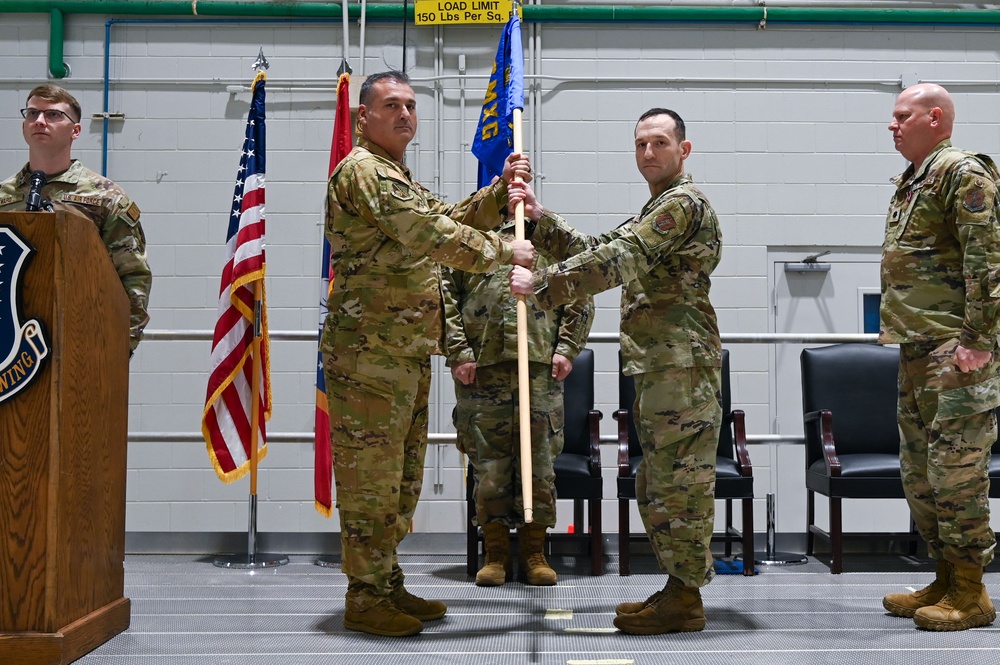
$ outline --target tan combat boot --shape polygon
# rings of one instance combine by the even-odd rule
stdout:
[[[634,614],[640,612],[646,607],[653,603],[661,596],[665,593],[666,589],[661,589],[653,594],[644,601],[632,602],[625,602],[621,603],[616,606],[616,615],[629,614]]]
[[[887,594],[883,600],[883,606],[890,613],[899,617],[912,618],[917,610],[921,608],[935,605],[944,597],[950,586],[953,575],[953,564],[944,560],[938,560],[936,578],[926,587],[910,594],[897,593]]]
[[[657,598],[655,593],[649,604],[638,612],[621,614],[614,619],[614,625],[625,633],[649,635],[676,632],[700,631],[705,627],[706,621],[699,588],[684,586],[679,579],[671,577],[663,591]]]
[[[510,554],[510,539],[509,528],[505,525],[498,522],[490,522],[483,526],[486,553],[483,567],[479,570],[476,576],[476,586],[501,586],[512,576],[512,566]]]
[[[435,600],[426,600],[410,593],[401,585],[390,592],[390,599],[397,609],[421,621],[428,621],[440,619],[446,614],[447,606],[443,602]]]
[[[996,619],[996,612],[983,582],[983,568],[979,566],[961,566],[954,566],[952,583],[947,593],[937,604],[915,610],[914,623],[920,628],[937,631],[954,631],[989,625]]]
[[[387,597],[377,596],[367,591],[348,591],[345,603],[344,626],[348,629],[378,635],[396,637],[414,635],[421,632],[423,626],[420,620],[403,612]]]
[[[529,585],[540,586],[548,586],[557,584],[557,574],[549,565],[544,554],[546,531],[546,526],[532,523],[518,529],[519,541],[519,570]]]

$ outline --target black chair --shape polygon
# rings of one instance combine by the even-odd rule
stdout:
[[[894,534],[844,534],[842,523],[842,499],[905,498],[901,479],[899,454],[900,438],[896,417],[899,352],[897,348],[863,344],[839,344],[825,347],[804,349],[800,357],[806,453],[807,525],[806,554],[813,555],[816,535],[829,541],[831,549],[831,573],[838,574],[843,571],[843,539],[848,538],[894,538],[917,542],[912,523],[909,532]],[[817,492],[829,498],[829,533],[815,524],[815,496]]]
[[[753,490],[752,468],[746,443],[745,416],[743,410],[732,410],[728,350],[723,350],[722,375],[722,398],[723,418],[716,458],[716,499],[725,500],[725,530],[713,536],[713,540],[725,542],[725,556],[732,556],[732,541],[741,541],[745,576],[754,575]],[[629,502],[636,499],[636,473],[643,454],[632,415],[635,392],[633,378],[619,371],[619,410],[613,415],[618,423],[618,480],[619,520],[619,575],[630,576],[630,509]],[[733,500],[741,500],[743,531],[733,527]]]
[[[592,349],[583,349],[573,363],[573,369],[564,382],[564,448],[554,463],[556,493],[559,500],[572,500],[574,505],[574,534],[588,540],[591,559],[591,575],[600,575],[603,571],[603,539],[601,513],[601,503],[603,496],[603,479],[601,473],[600,440],[599,423],[603,416],[601,412],[594,409],[594,357]],[[473,518],[476,513],[474,497],[474,471],[470,463],[467,474],[467,573],[474,577],[478,568],[479,543],[482,539],[481,530],[474,525]],[[584,501],[588,504],[589,530],[584,525]]]

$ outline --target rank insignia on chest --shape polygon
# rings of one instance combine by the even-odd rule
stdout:
[[[663,213],[654,219],[653,224],[657,231],[665,234],[676,228],[677,224],[676,221],[671,213]]]
[[[985,192],[981,189],[971,189],[966,195],[963,201],[963,206],[969,211],[975,213],[983,211],[987,205],[985,205],[986,197]]]

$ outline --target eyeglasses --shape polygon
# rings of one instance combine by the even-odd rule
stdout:
[[[63,111],[56,109],[46,109],[44,110],[32,108],[24,108],[19,111],[25,119],[32,122],[37,121],[39,115],[44,115],[46,122],[53,123],[61,121],[62,117],[69,119],[73,123],[77,122],[70,116]]]

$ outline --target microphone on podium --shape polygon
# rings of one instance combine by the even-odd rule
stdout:
[[[32,172],[29,178],[30,183],[30,187],[26,203],[26,211],[31,212],[41,211],[43,203],[41,195],[41,190],[46,183],[47,179],[45,174],[42,170],[37,170]]]

